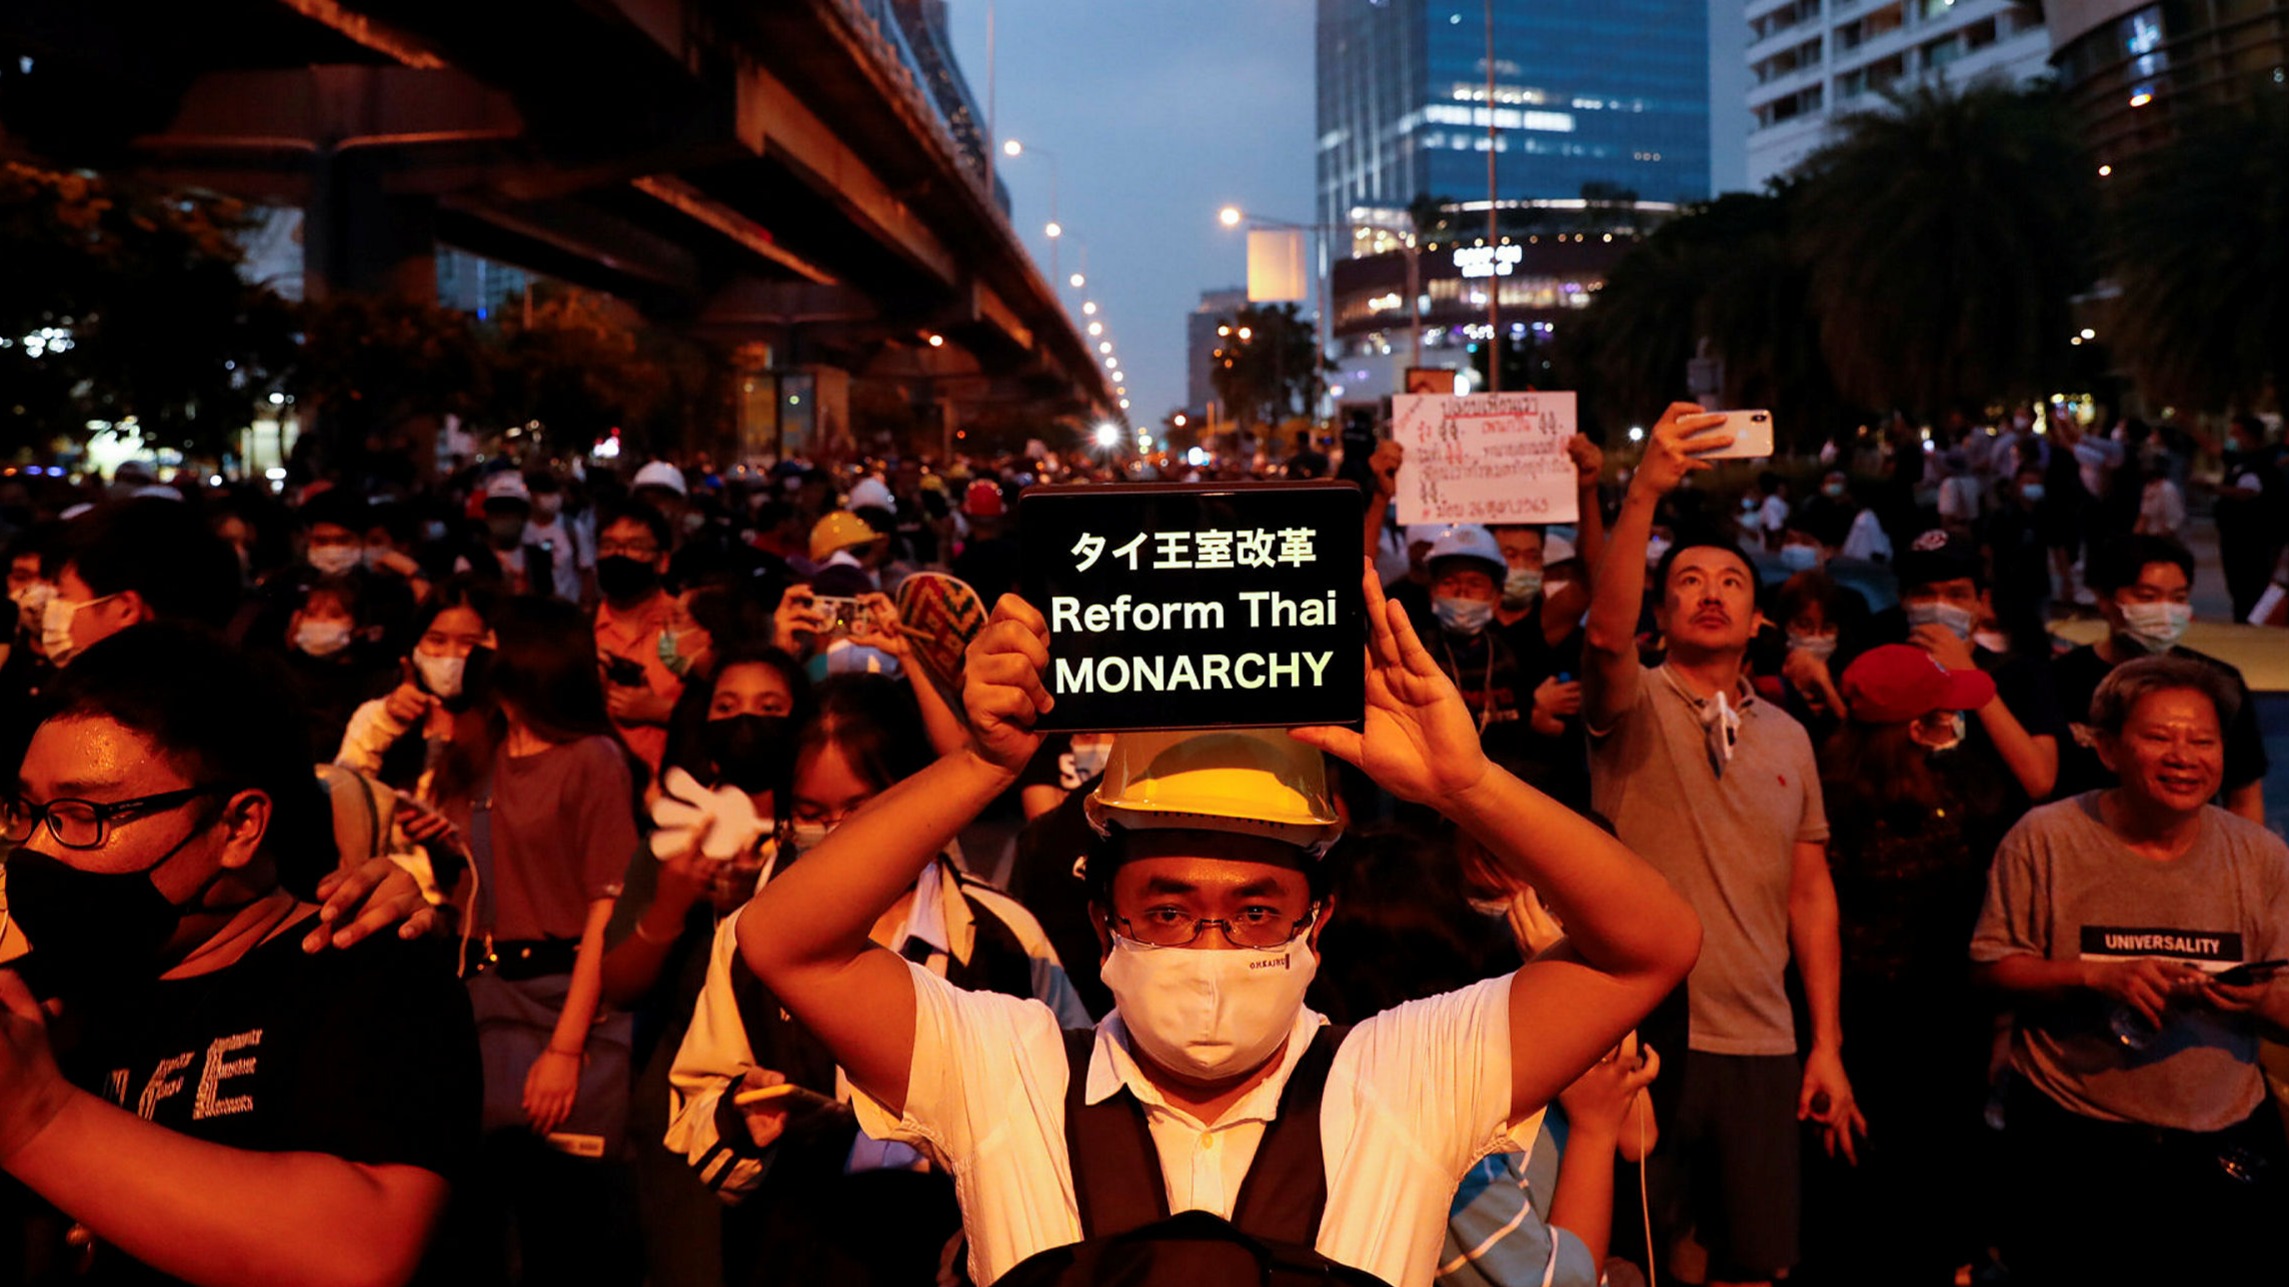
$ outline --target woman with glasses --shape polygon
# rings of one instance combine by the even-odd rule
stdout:
[[[825,1047],[787,1012],[738,957],[736,912],[716,932],[706,983],[671,1075],[674,1119],[666,1139],[730,1208],[725,1225],[725,1281],[740,1284],[930,1284],[960,1223],[951,1181],[941,1173],[917,1173],[918,1153],[902,1145],[882,1145],[862,1135],[847,1104],[848,1084]],[[832,679],[819,690],[818,709],[797,734],[776,855],[763,880],[805,860],[847,815],[929,763],[932,755],[912,698],[886,677],[854,675]],[[951,846],[874,926],[874,940],[959,986],[1042,1000],[1071,1027],[1090,1022],[1035,918],[1013,900],[968,878]],[[767,1090],[777,1097],[740,1102]]]

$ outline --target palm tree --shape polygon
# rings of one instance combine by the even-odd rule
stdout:
[[[2148,397],[2158,402],[2208,408],[2257,406],[2269,381],[2277,399],[2289,398],[2289,105],[2278,92],[2258,94],[2245,103],[2216,107],[2183,122],[2178,139],[2117,168],[2118,199],[2109,225],[2110,268],[2121,290],[2115,340]]]
[[[1887,106],[1845,118],[1841,137],[1806,160],[1789,221],[1791,248],[1808,270],[1808,303],[1819,323],[1821,349],[1841,393],[1857,402],[1931,412],[2001,396],[2045,393],[2067,362],[2072,332],[2069,298],[2087,283],[2093,184],[2054,91],[1981,84],[1957,91],[1942,82],[1887,96]]]

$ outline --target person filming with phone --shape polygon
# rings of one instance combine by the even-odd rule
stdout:
[[[2289,849],[2278,836],[2211,803],[2224,772],[2226,734],[2239,697],[2227,677],[2203,660],[2163,655],[2130,660],[2110,671],[2091,701],[2098,753],[2119,782],[2031,810],[2001,842],[1970,951],[1977,979],[2006,996],[2018,1014],[2010,1054],[2016,1085],[2006,1107],[2007,1190],[2020,1196],[2002,1249],[2015,1283],[2222,1282],[2246,1277],[2270,1248],[2289,1183],[2289,1151],[2257,1057],[2259,1036],[2289,1027],[2289,985],[2276,974],[2289,954]],[[2135,1177],[2137,1221],[2157,1237],[2122,1236],[2124,1182]]]
[[[1841,1059],[1839,914],[1825,849],[1829,834],[1813,749],[1804,728],[1774,704],[1754,697],[1742,661],[1757,624],[1757,574],[1747,555],[1726,536],[1682,529],[1651,571],[1658,594],[1654,615],[1667,653],[1658,667],[1642,662],[1635,633],[1647,581],[1647,546],[1662,499],[1737,441],[1726,415],[1675,402],[1653,428],[1595,577],[1584,656],[1583,709],[1589,740],[1593,807],[1694,905],[1705,926],[1705,947],[1688,984],[1687,1040],[1648,1034],[1666,1050],[1683,1053],[1663,1148],[1655,1153],[1651,1174],[1685,1186],[1682,1196],[1715,1282],[1768,1282],[1785,1274],[1799,1259],[1799,1120],[1817,1119],[1830,1154],[1854,1159],[1856,1137],[1866,1131]],[[1813,1048],[1800,1060],[1785,975],[1792,960],[1802,978]]]

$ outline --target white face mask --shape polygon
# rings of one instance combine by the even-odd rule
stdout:
[[[326,576],[337,576],[342,575],[359,566],[363,558],[362,546],[351,545],[335,545],[317,546],[313,545],[307,550],[307,561],[313,569]]]
[[[2191,605],[2174,603],[2126,603],[2121,605],[2123,624],[2122,633],[2150,653],[2166,653],[2182,639],[2192,619]]]
[[[433,695],[441,699],[450,700],[461,695],[466,661],[465,657],[429,654],[417,651],[412,654],[412,660],[425,688]]]
[[[1188,1078],[1211,1082],[1246,1073],[1262,1065],[1291,1033],[1318,962],[1303,936],[1278,949],[1179,947],[1154,948],[1114,935],[1112,952],[1101,973],[1135,1045],[1154,1063]]]
[[[42,645],[50,663],[60,668],[66,666],[77,650],[72,637],[72,626],[79,611],[117,596],[106,595],[76,603],[52,596],[44,606],[42,621]]]
[[[24,630],[33,631],[42,628],[46,606],[55,596],[55,585],[46,581],[33,581],[22,588],[11,592],[9,597],[19,610],[19,623]]]
[[[1976,622],[1976,614],[1970,610],[1944,601],[1934,600],[1904,605],[1906,617],[1911,627],[1926,624],[1942,624],[1960,639],[1969,639]]]
[[[1826,660],[1834,654],[1839,637],[1835,634],[1815,634],[1790,631],[1787,635],[1788,646],[1791,651],[1801,651],[1821,660]]]
[[[349,623],[336,620],[306,620],[297,627],[293,641],[296,648],[313,657],[325,657],[335,655],[348,647],[352,639],[352,629]]]

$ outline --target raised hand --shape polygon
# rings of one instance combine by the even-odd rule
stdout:
[[[1370,633],[1367,649],[1365,722],[1359,731],[1333,726],[1312,726],[1290,730],[1297,739],[1359,766],[1388,791],[1410,801],[1436,806],[1475,785],[1490,768],[1480,744],[1477,726],[1459,692],[1421,645],[1402,607],[1385,600],[1371,561],[1364,561],[1363,582]]]
[[[1037,610],[1014,594],[1002,595],[985,626],[967,650],[964,674],[963,703],[971,733],[972,749],[979,759],[1013,774],[1022,769],[1041,745],[1042,735],[1033,731],[1033,723],[1055,705],[1042,677],[1049,664],[1047,623]]]
[[[1713,468],[1712,463],[1699,457],[1731,444],[1735,436],[1729,432],[1713,433],[1705,432],[1724,422],[1722,413],[1706,413],[1698,403],[1671,403],[1649,434],[1645,451],[1631,482],[1632,489],[1647,488],[1656,496],[1674,490],[1688,474]]]

